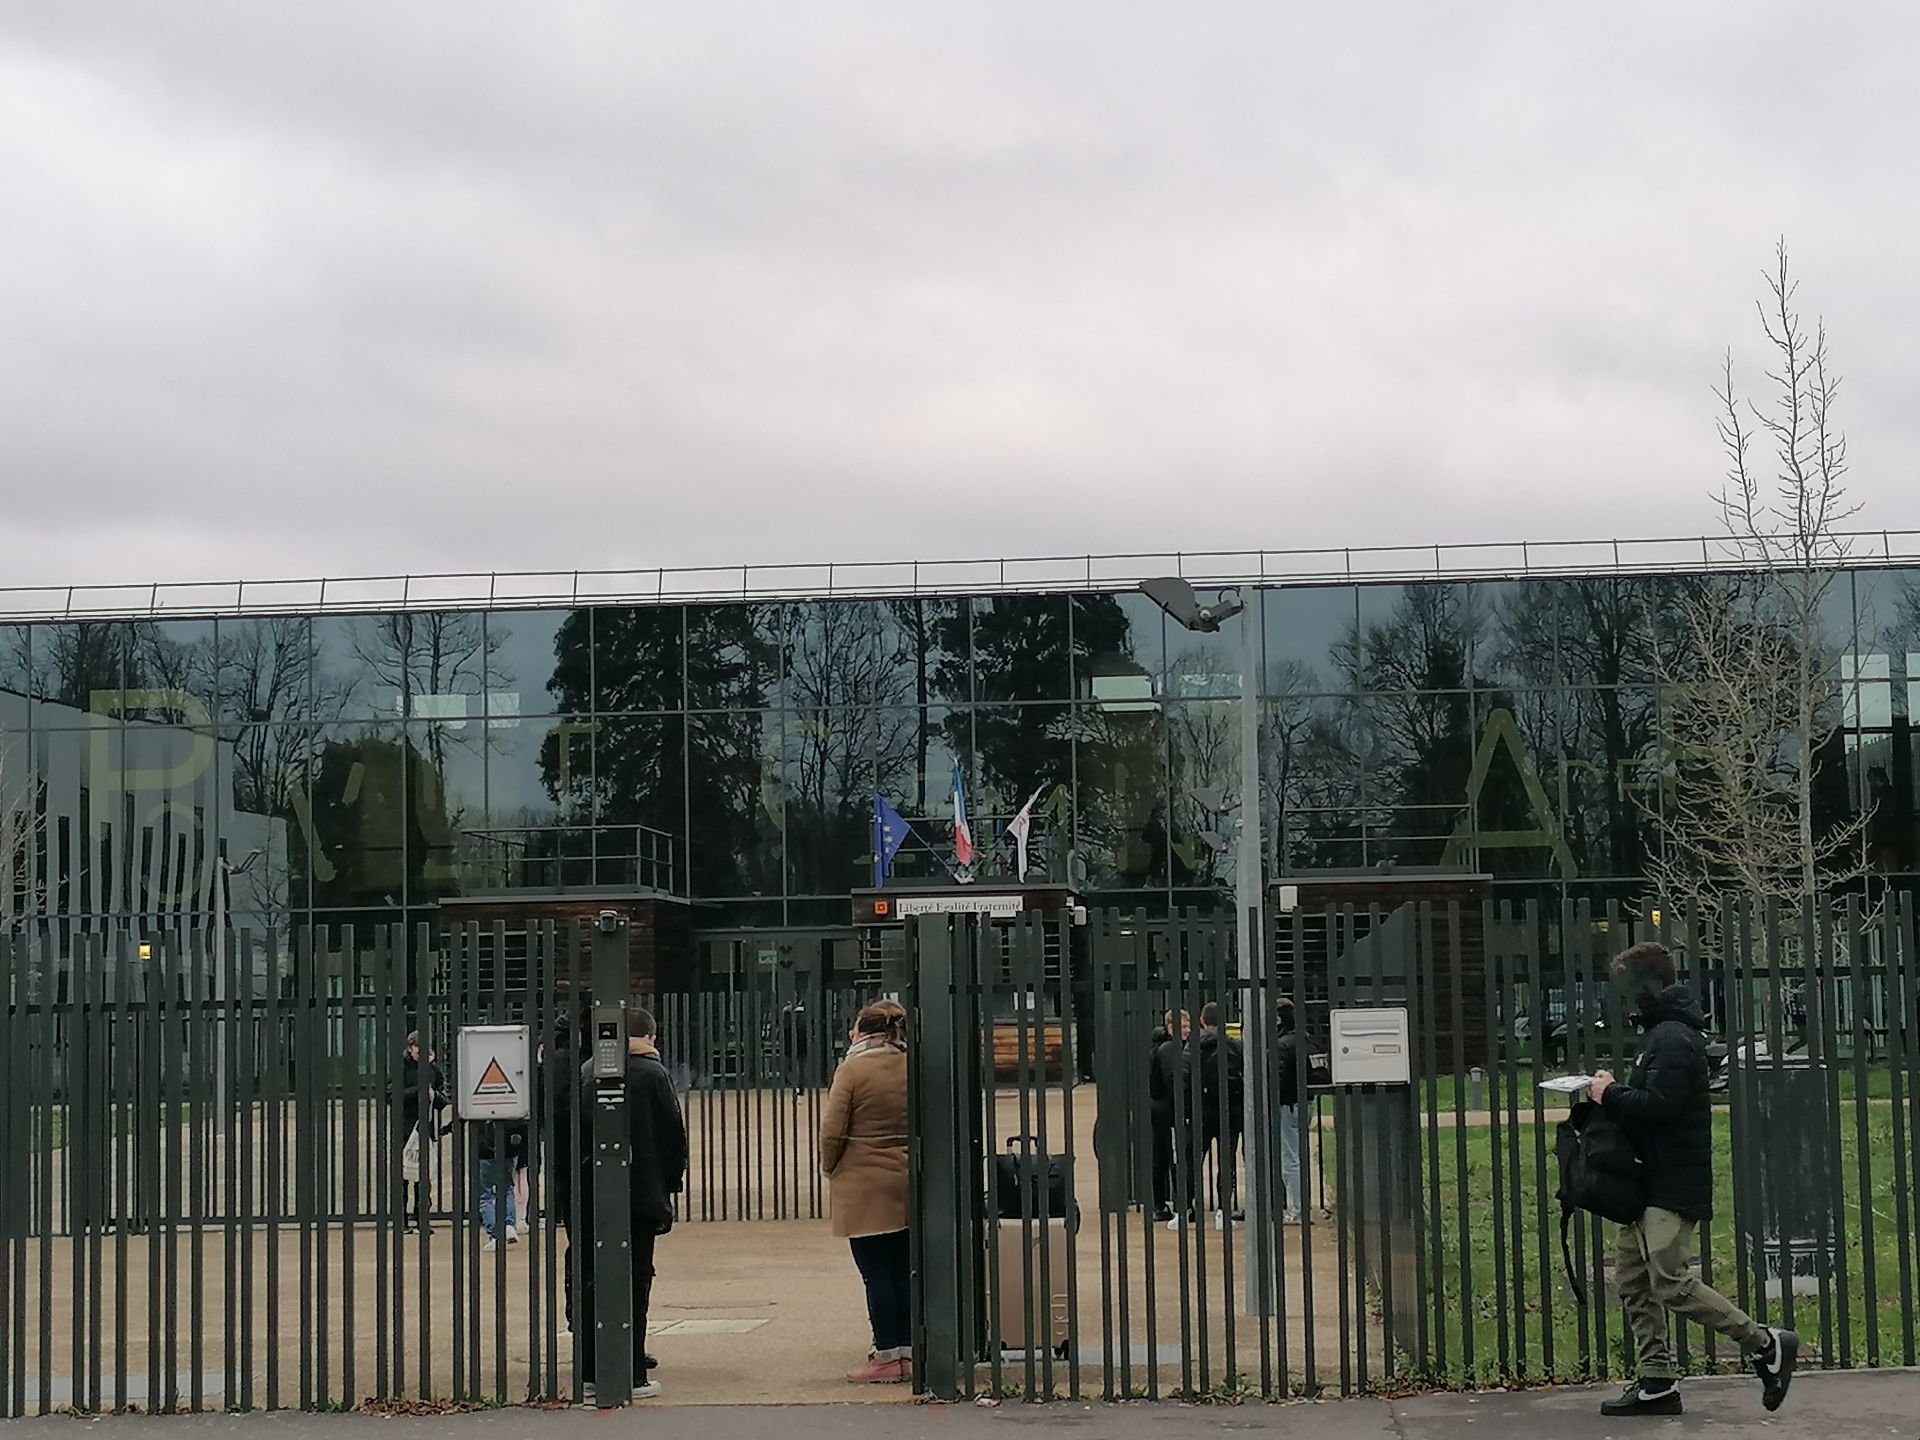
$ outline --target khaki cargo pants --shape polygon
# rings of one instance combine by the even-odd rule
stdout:
[[[1667,1210],[1648,1209],[1640,1222],[1620,1228],[1616,1250],[1615,1284],[1637,1345],[1640,1378],[1647,1379],[1679,1379],[1670,1343],[1668,1315],[1676,1315],[1737,1342],[1746,1353],[1764,1348],[1768,1338],[1766,1331],[1728,1299],[1706,1285],[1691,1269],[1696,1225]]]

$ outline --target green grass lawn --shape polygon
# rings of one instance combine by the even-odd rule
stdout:
[[[1423,1082],[1416,1087],[1423,1114],[1430,1095],[1441,1114],[1453,1113],[1457,1104],[1470,1110],[1476,1097],[1486,1105],[1495,1091],[1491,1078],[1477,1087],[1450,1075]],[[1858,1075],[1851,1061],[1841,1061],[1837,1087],[1843,1101],[1852,1101],[1862,1088],[1870,1099],[1889,1100],[1893,1094],[1893,1071],[1885,1062],[1876,1062],[1866,1068],[1864,1077]],[[1530,1061],[1511,1071],[1519,1080],[1522,1092],[1521,1104],[1530,1112],[1533,1073]],[[1541,1074],[1545,1077],[1565,1073],[1570,1067],[1557,1062],[1542,1067]],[[1729,1104],[1728,1094],[1715,1096],[1717,1104]]]
[[[1539,1158],[1530,1113],[1522,1125],[1423,1133],[1423,1167],[1438,1167],[1440,1209],[1439,1264],[1428,1261],[1424,1287],[1429,1379],[1460,1383],[1583,1378],[1592,1373],[1619,1373],[1628,1356],[1618,1306],[1594,1300],[1598,1286],[1588,1282],[1589,1304],[1582,1312],[1562,1278],[1552,1127],[1565,1107],[1557,1098],[1548,1103],[1544,1163]],[[1836,1203],[1845,1256],[1828,1277],[1824,1322],[1820,1295],[1796,1296],[1791,1322],[1833,1365],[1914,1364],[1915,1304],[1920,1304],[1920,1204],[1914,1196],[1910,1155],[1905,1213],[1909,1259],[1903,1276],[1892,1106],[1847,1104],[1841,1108],[1838,1175],[1829,1162],[1814,1179]],[[1735,1299],[1741,1298],[1731,1124],[1723,1112],[1715,1124],[1716,1217],[1704,1239],[1711,1282]],[[1698,1332],[1677,1336],[1693,1369],[1727,1368],[1737,1359],[1724,1342],[1711,1354]],[[1781,1301],[1757,1297],[1758,1271],[1748,1262],[1748,1308],[1772,1323],[1787,1322]],[[1577,1219],[1576,1244],[1590,1273],[1593,1232]],[[1460,1259],[1464,1223],[1469,1277],[1462,1283]],[[1516,1248],[1512,1209],[1516,1198],[1521,1214]],[[1422,1242],[1431,1257],[1434,1240],[1430,1221]],[[1460,1184],[1457,1164],[1464,1149],[1467,1184]],[[1863,1148],[1869,1169],[1863,1186],[1860,1164]],[[1581,1365],[1583,1352],[1597,1357],[1593,1367]]]

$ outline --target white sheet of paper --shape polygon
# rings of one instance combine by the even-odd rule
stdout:
[[[1583,1092],[1591,1086],[1593,1077],[1588,1075],[1565,1075],[1540,1082],[1538,1089],[1556,1093],[1570,1094]]]

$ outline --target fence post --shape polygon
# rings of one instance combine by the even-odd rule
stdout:
[[[909,920],[908,925],[912,1004],[908,1008],[915,1027],[909,1047],[910,1161],[915,1285],[913,1289],[916,1389],[941,1399],[957,1399],[972,1379],[976,1335],[968,1334],[973,1282],[980,1263],[971,1256],[979,1241],[978,1225],[968,1223],[978,1205],[967,1203],[979,1185],[979,1171],[965,1162],[976,1146],[980,1097],[961,1083],[973,1068],[982,1034],[970,1003],[974,987],[962,981],[960,964],[972,961],[970,925],[966,920]]]
[[[592,937],[593,1050],[592,1161],[591,1275],[589,1281],[594,1342],[592,1348],[596,1407],[603,1410],[631,1402],[635,1380],[633,1354],[642,1348],[645,1338],[633,1336],[632,1243],[629,1201],[631,1175],[626,1106],[628,945],[626,916],[607,910],[598,917]]]

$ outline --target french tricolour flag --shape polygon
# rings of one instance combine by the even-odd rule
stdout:
[[[962,868],[970,867],[974,861],[975,850],[967,815],[963,782],[957,767],[953,772],[952,781],[954,820],[954,845],[956,865]]]

